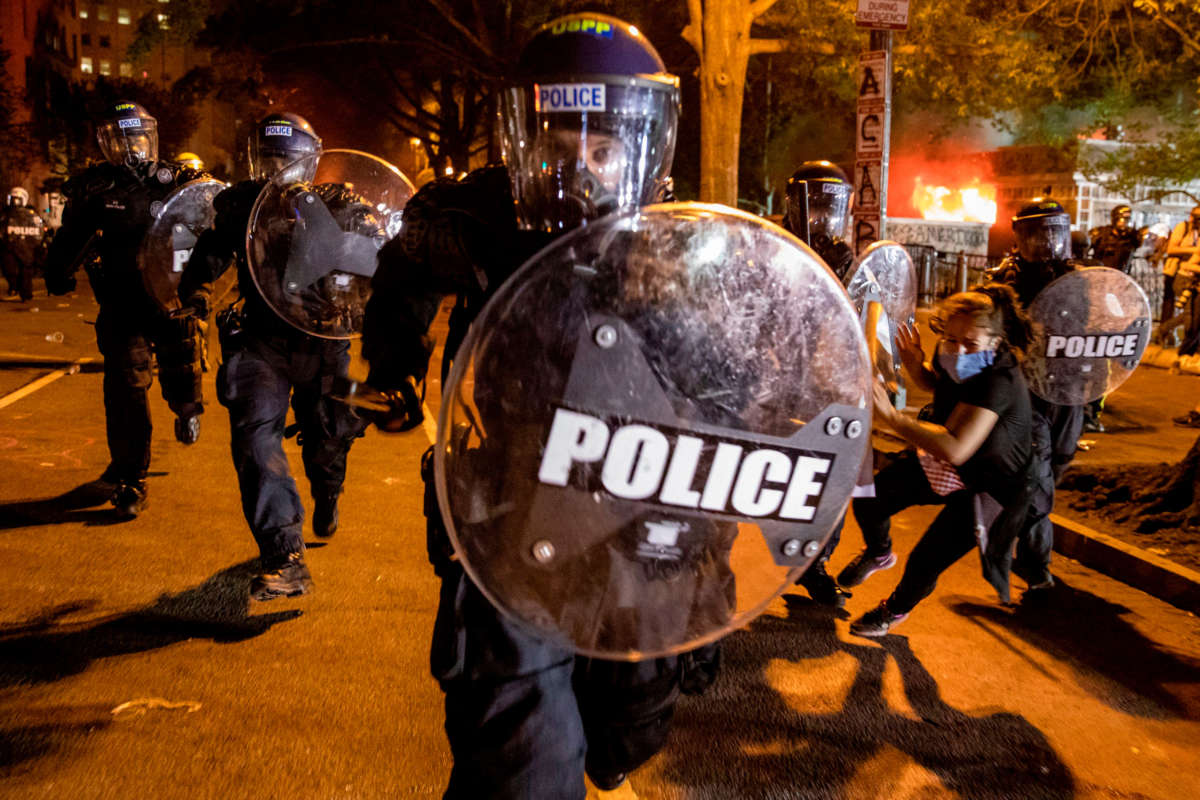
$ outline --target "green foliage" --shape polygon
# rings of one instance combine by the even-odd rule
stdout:
[[[131,61],[141,62],[161,44],[177,45],[194,42],[204,26],[211,9],[210,0],[171,0],[165,3],[160,3],[138,19],[133,40],[127,48],[127,56]],[[160,20],[160,15],[166,18]]]

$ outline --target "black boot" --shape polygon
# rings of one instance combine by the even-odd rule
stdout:
[[[200,419],[199,415],[178,416],[175,421],[175,438],[181,443],[187,445],[193,444],[197,442],[200,434]]]
[[[796,582],[807,590],[811,598],[819,604],[836,608],[844,607],[847,599],[852,595],[841,588],[827,572],[824,558],[813,563],[809,568]]]
[[[302,552],[295,552],[263,564],[263,572],[253,578],[250,585],[250,595],[252,599],[263,602],[282,597],[292,597],[306,594],[312,590],[312,580]]]
[[[338,506],[338,499],[340,491],[329,492],[314,497],[314,509],[312,517],[313,532],[318,538],[325,539],[332,537],[337,530],[339,521]]]
[[[147,492],[144,482],[138,481],[125,480],[118,483],[111,500],[118,515],[125,519],[132,519],[136,517],[143,511],[147,504]]]

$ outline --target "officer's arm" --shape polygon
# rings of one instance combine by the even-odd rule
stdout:
[[[254,195],[253,190],[239,186],[221,192],[214,201],[216,211],[213,226],[200,235],[181,277],[178,293],[184,306],[192,308],[198,318],[206,318],[211,308],[211,300],[215,282],[235,263],[238,249],[244,237],[249,208],[245,206],[248,199],[241,194]]]
[[[370,366],[368,381],[372,386],[383,391],[396,390],[410,381],[419,383],[425,376],[435,343],[428,331],[445,295],[444,287],[436,285],[431,263],[424,259],[416,259],[406,254],[401,237],[389,241],[380,251],[377,270],[372,280],[372,293],[365,310],[363,336],[363,356]]]
[[[82,201],[71,199],[63,212],[63,223],[53,238],[48,251],[44,271],[47,290],[50,294],[65,294],[76,289],[75,271],[87,259],[94,248],[98,233]]]
[[[196,316],[201,319],[206,318],[211,308],[211,299],[215,282],[234,262],[235,254],[220,231],[214,228],[203,232],[198,239],[181,277],[178,293],[184,306],[194,309]]]

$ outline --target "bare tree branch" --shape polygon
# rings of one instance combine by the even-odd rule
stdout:
[[[778,0],[753,0],[748,9],[750,18],[754,19],[760,16],[770,9]]]
[[[496,55],[489,45],[481,40],[455,16],[454,12],[441,0],[426,0],[430,5],[441,14],[448,23],[462,34],[472,44],[492,60],[496,60]]]
[[[759,54],[770,53],[777,53],[790,49],[791,45],[789,41],[781,39],[751,39],[749,46],[749,52],[751,56]]]

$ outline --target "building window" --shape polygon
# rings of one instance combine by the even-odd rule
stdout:
[[[111,41],[109,36],[101,35],[99,38],[99,46],[102,48],[109,48],[111,45]]]
[[[99,63],[99,74],[103,76],[111,76],[111,61],[103,59]]]
[[[160,29],[165,30],[169,29],[169,21],[167,13],[158,13],[157,16],[158,25]]]
[[[121,62],[119,68],[119,73],[120,77],[132,77],[132,66],[130,62]]]
[[[87,46],[91,46],[91,37],[89,33],[82,33],[80,36],[80,41],[82,45]]]
[[[89,19],[89,10],[86,8],[79,8],[79,19]]]
[[[82,57],[80,61],[80,69],[83,74],[93,74],[93,61],[91,57]]]
[[[97,7],[97,20],[103,22],[107,22],[111,20],[111,13],[108,7],[101,5]]]
[[[131,25],[131,17],[129,9],[123,8],[119,8],[117,14],[117,22],[121,25]]]

